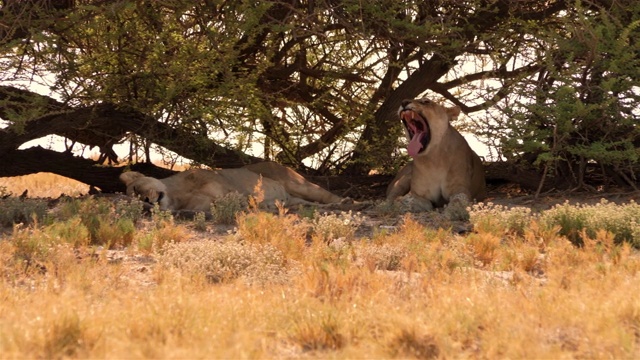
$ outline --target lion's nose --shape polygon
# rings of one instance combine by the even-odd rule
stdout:
[[[403,108],[410,104],[413,101],[409,99],[406,99],[401,102]]]

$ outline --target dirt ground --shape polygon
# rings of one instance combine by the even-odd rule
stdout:
[[[557,204],[561,204],[567,202],[571,204],[594,204],[599,202],[603,199],[618,204],[626,203],[640,200],[640,192],[631,188],[614,188],[603,191],[597,192],[581,190],[571,190],[559,191],[555,190],[540,194],[536,197],[534,193],[524,191],[513,185],[503,185],[495,187],[489,187],[488,198],[483,201],[486,203],[490,202],[510,207],[517,206],[529,207],[533,210],[543,210],[548,209]]]

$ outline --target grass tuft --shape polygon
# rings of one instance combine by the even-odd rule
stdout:
[[[436,340],[433,336],[421,334],[415,330],[401,329],[391,340],[387,346],[388,346],[391,356],[398,358],[406,358],[425,359],[425,360],[438,358],[440,354],[439,347]]]
[[[72,313],[62,315],[56,319],[54,323],[50,325],[44,340],[44,357],[49,359],[58,358],[81,357],[85,349],[89,348],[92,344],[87,339],[83,325],[77,314]]]
[[[345,346],[347,341],[346,336],[342,334],[340,323],[335,315],[329,314],[308,314],[295,322],[294,328],[290,337],[293,341],[301,346],[304,351],[313,351],[338,350]]]
[[[280,251],[288,257],[298,260],[303,257],[306,247],[306,241],[308,230],[308,225],[300,220],[296,215],[289,214],[282,207],[277,215],[269,213],[257,211],[252,211],[238,215],[238,223],[237,236],[247,243],[263,245],[267,244],[271,245]]]

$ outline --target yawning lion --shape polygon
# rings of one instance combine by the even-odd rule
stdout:
[[[234,169],[219,169],[215,170],[193,169],[182,172],[163,179],[148,177],[138,172],[132,171],[122,173],[119,178],[127,187],[126,193],[130,196],[138,196],[144,201],[151,204],[158,203],[162,210],[181,210],[204,211],[209,210],[213,201],[229,193],[237,192],[243,195],[254,195],[254,190],[259,181],[262,181],[262,190],[264,194],[264,202],[268,205],[273,205],[276,200],[288,205],[315,202],[326,204],[343,202],[343,198],[330,192],[307,180],[301,175],[289,168],[273,162],[265,162]]]
[[[480,158],[470,147],[462,135],[450,125],[450,120],[457,117],[460,112],[460,107],[446,108],[427,99],[404,100],[397,113],[405,127],[408,141],[408,153],[413,159],[396,176],[387,189],[387,200],[391,201],[408,193],[401,202],[411,211],[423,211],[442,206],[454,200],[464,205],[473,200],[482,200],[486,195],[484,171]]]

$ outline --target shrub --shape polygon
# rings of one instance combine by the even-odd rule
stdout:
[[[316,215],[312,222],[312,228],[314,240],[322,241],[327,243],[336,239],[342,238],[346,240],[353,240],[357,228],[363,223],[364,219],[358,212],[354,214],[350,211],[348,212],[342,212],[338,214],[333,213],[327,214]]]
[[[132,243],[135,233],[136,228],[132,220],[127,218],[117,218],[112,221],[99,220],[99,225],[95,233],[95,242],[101,244],[105,245],[109,248],[120,247],[127,247]]]
[[[61,220],[67,220],[75,216],[77,216],[81,213],[83,200],[76,198],[66,198],[62,200],[54,210],[54,215],[56,219]]]
[[[591,238],[596,238],[597,230],[605,230],[613,234],[615,243],[627,242],[640,249],[640,205],[632,201],[627,204],[617,205],[604,199],[597,204],[593,205],[578,204],[574,206],[566,202],[543,213],[541,221],[550,227],[556,225],[560,226],[559,234],[565,236],[574,244],[580,246],[584,245],[584,238],[583,234]]]
[[[572,206],[567,202],[562,205],[557,205],[543,214],[541,220],[544,225],[557,225],[560,227],[559,231],[559,235],[565,236],[568,239],[575,245],[581,246],[583,243],[580,233],[587,225],[587,213],[579,208],[580,207]]]
[[[366,244],[357,248],[356,253],[357,257],[363,260],[367,267],[371,270],[383,270],[394,271],[402,269],[402,260],[408,255],[408,251],[404,247],[393,244],[384,244],[380,245],[370,244]]]
[[[74,258],[71,247],[64,243],[67,241],[70,243],[76,241],[71,239],[64,239],[57,236],[53,236],[48,228],[43,229],[34,225],[26,228],[21,224],[15,224],[12,235],[9,239],[12,245],[11,254],[10,267],[14,266],[22,272],[29,273],[33,272],[44,273],[48,271],[50,266],[57,269],[67,266],[70,260]],[[82,230],[78,233],[82,236]]]
[[[532,220],[536,219],[538,215],[531,212],[531,209],[524,207],[508,207],[491,203],[479,203],[471,206],[470,213],[470,220],[473,224],[476,230],[486,232],[491,232],[497,234],[505,232],[520,236],[524,234],[525,230],[530,224]]]
[[[151,233],[144,233],[138,238],[137,245],[138,250],[142,252],[147,255],[153,253],[154,235]]]
[[[208,281],[216,283],[221,282],[231,282],[240,278],[249,284],[258,283],[285,283],[288,279],[287,262],[281,251],[269,244],[244,244],[232,240],[224,242],[206,240],[208,241],[203,241],[184,243],[179,244],[175,243],[167,244],[165,251],[159,259],[160,264],[172,268],[176,268],[188,276],[204,276]]]
[[[48,208],[46,201],[34,199],[22,199],[15,197],[8,197],[4,198],[0,198],[0,220],[0,226],[9,227],[14,224],[21,223],[28,225],[36,221],[40,221],[44,219]]]
[[[90,234],[90,244],[97,245],[105,245],[111,248],[119,246],[129,246],[133,240],[135,235],[135,224],[142,216],[142,206],[139,202],[119,201],[115,203],[105,198],[95,198],[91,197],[86,199],[73,199],[62,203],[56,213],[57,219],[69,220],[77,217]]]
[[[341,268],[346,268],[350,266],[354,257],[354,242],[344,240],[343,238],[339,238],[327,243],[329,244],[319,241],[314,241],[308,249],[305,259],[316,266],[319,265],[323,267],[329,264],[335,265]]]
[[[247,209],[248,204],[246,197],[237,192],[231,192],[215,200],[211,207],[211,213],[215,222],[222,224],[232,224],[236,222],[237,214]]]
[[[119,218],[123,218],[131,220],[135,224],[142,218],[144,214],[144,210],[143,203],[139,201],[120,200],[115,203],[115,213]]]
[[[46,235],[40,230],[36,228],[23,228],[20,224],[14,225],[12,240],[14,247],[14,259],[25,262],[25,267],[29,267],[31,264],[44,261],[55,244],[55,239]]]
[[[204,212],[197,212],[194,217],[194,226],[196,230],[202,232],[206,231],[207,228],[206,217]]]
[[[161,228],[169,225],[173,225],[174,221],[174,218],[171,211],[165,210],[161,210],[157,202],[151,210],[152,220],[157,228]]]
[[[78,215],[68,220],[55,222],[46,228],[45,232],[49,234],[54,238],[60,240],[61,242],[70,244],[75,248],[88,245],[90,241],[90,234],[86,226],[82,225],[82,220]]]

